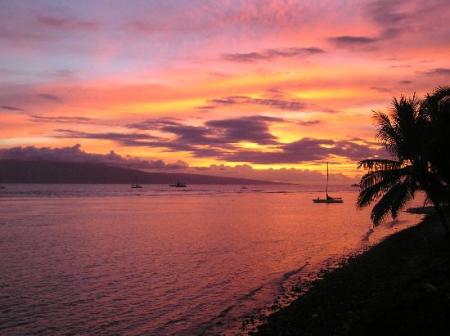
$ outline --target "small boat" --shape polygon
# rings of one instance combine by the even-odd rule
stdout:
[[[187,187],[187,185],[183,183],[182,183],[179,181],[177,181],[176,184],[171,184],[170,187],[183,188]]]
[[[359,189],[360,185],[361,184],[355,183],[350,185],[352,186],[350,187],[358,187]]]
[[[328,161],[327,164],[327,171],[326,190],[326,197],[324,198],[317,197],[316,199],[313,199],[313,202],[316,203],[324,203],[328,204],[333,203],[343,203],[343,199],[340,197],[332,197],[328,195],[328,186],[329,176]]]
[[[131,188],[137,189],[140,188],[144,188],[139,184],[137,182],[137,178],[135,177],[132,184],[131,183]]]
[[[343,203],[343,199],[340,197],[331,197],[328,195],[327,194],[326,198],[320,199],[322,198],[317,197],[317,199],[313,199],[313,202],[316,203]]]

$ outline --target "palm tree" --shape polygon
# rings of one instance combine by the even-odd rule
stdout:
[[[437,135],[436,122],[450,116],[436,116],[435,108],[442,99],[448,100],[450,89],[445,89],[447,94],[443,95],[444,89],[440,88],[422,101],[415,96],[408,98],[393,99],[390,115],[375,111],[377,130],[376,137],[380,140],[391,155],[391,159],[368,159],[360,161],[358,167],[369,170],[362,178],[360,182],[361,188],[357,202],[358,207],[364,207],[376,201],[371,213],[372,222],[376,226],[389,214],[395,219],[398,213],[415,194],[419,190],[424,191],[427,197],[434,205],[450,242],[450,230],[442,207],[448,200],[448,183],[445,182],[444,177],[448,172],[445,168],[449,161],[449,147],[441,148],[442,144],[449,137],[450,133]]]
[[[450,155],[448,154],[450,147],[450,87],[440,87],[435,90],[433,94],[427,95],[421,107],[422,113],[427,122],[429,139],[427,148],[426,149],[429,154],[430,158],[431,169],[444,181],[447,186],[447,200],[449,199],[450,173]]]

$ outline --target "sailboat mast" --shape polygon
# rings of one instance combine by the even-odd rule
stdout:
[[[326,194],[328,198],[328,184],[329,176],[328,161],[327,164],[327,172],[326,187]]]

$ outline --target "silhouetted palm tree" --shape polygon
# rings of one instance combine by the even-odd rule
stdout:
[[[450,89],[446,88],[439,88],[432,95],[428,95],[425,100],[421,101],[414,96],[410,98],[401,97],[399,100],[394,97],[390,115],[379,112],[374,112],[378,130],[377,137],[385,146],[388,152],[392,155],[392,159],[369,159],[360,161],[359,166],[368,169],[368,173],[363,176],[360,183],[361,188],[357,203],[359,207],[364,207],[375,201],[377,201],[371,212],[371,218],[374,225],[378,225],[386,215],[390,214],[394,219],[407,202],[412,199],[418,190],[423,190],[434,205],[450,240],[450,232],[442,207],[448,200],[448,185],[443,177],[448,176],[447,166],[450,151],[450,147],[441,148],[450,136],[450,132],[444,135],[442,126],[438,125],[445,117],[448,123],[449,114],[436,116],[436,108],[441,108],[442,100],[448,100]]]
[[[421,107],[421,112],[426,120],[428,137],[428,145],[426,149],[430,160],[431,168],[445,183],[447,187],[447,201],[449,198],[450,174],[450,157],[449,153],[450,149],[450,87],[442,87],[435,90],[433,94],[427,95]]]

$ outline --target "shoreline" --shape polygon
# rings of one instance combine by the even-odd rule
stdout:
[[[287,306],[271,314],[251,335],[378,335],[383,334],[408,335],[438,335],[440,330],[448,329],[450,318],[450,250],[440,224],[433,215],[429,215],[418,224],[390,236],[361,254],[351,258],[341,267],[327,272],[322,278],[315,281],[309,290]]]

